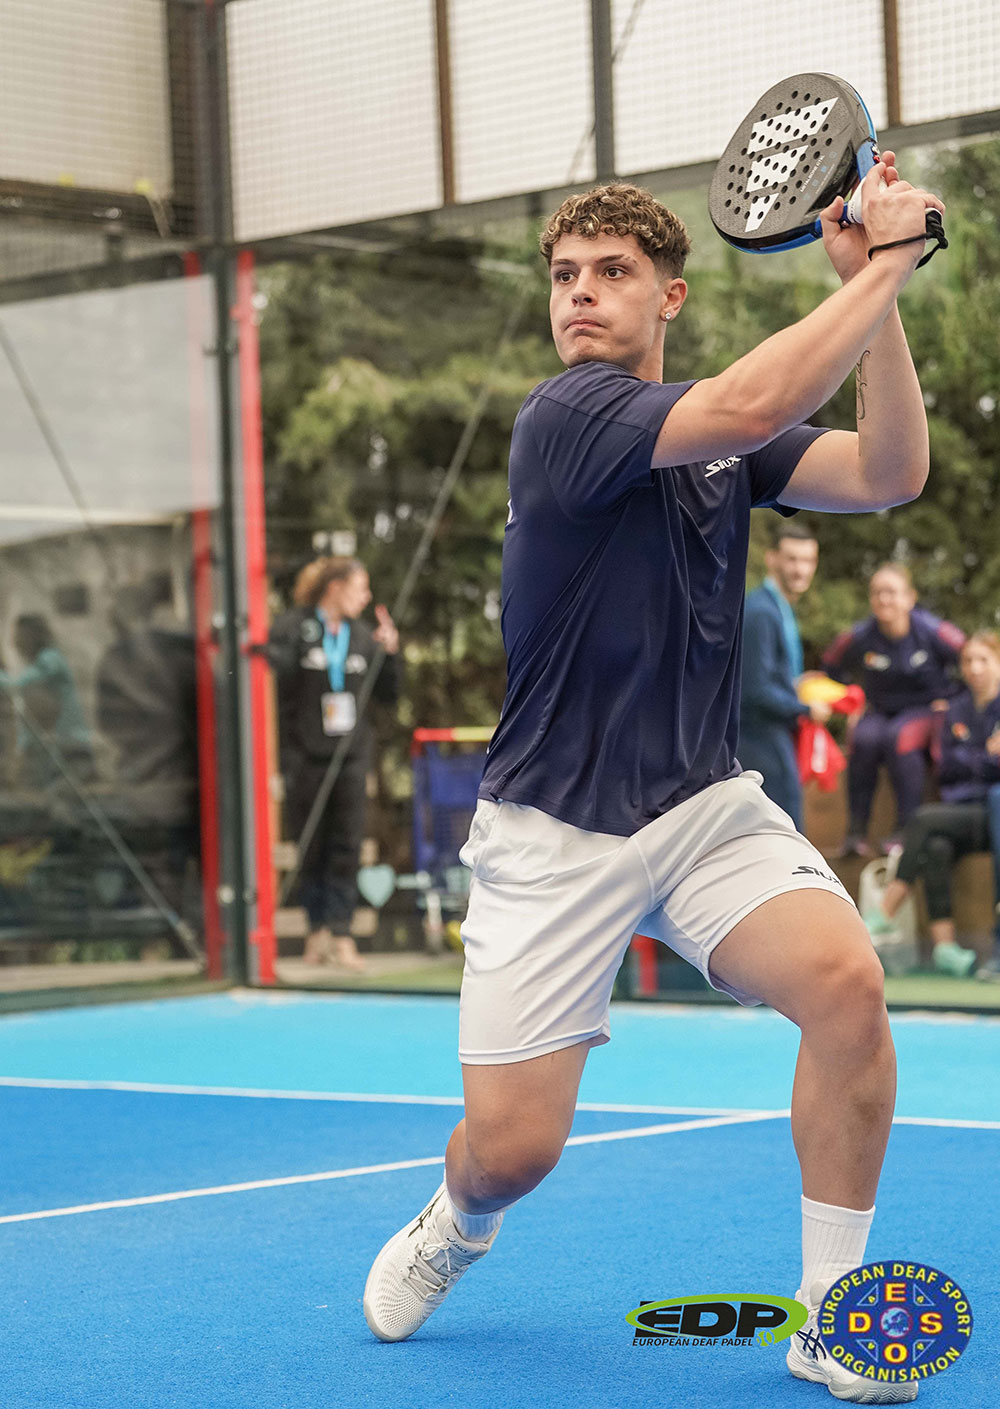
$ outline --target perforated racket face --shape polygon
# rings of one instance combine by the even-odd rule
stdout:
[[[838,195],[847,196],[877,156],[875,133],[863,101],[849,84],[831,75],[807,72],[782,81],[767,91],[742,121],[719,161],[709,191],[709,214],[719,234],[733,245],[750,250],[786,249],[819,237],[818,213]]]

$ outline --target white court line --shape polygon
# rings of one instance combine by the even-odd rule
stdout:
[[[892,1124],[967,1129],[1000,1130],[1000,1121],[988,1121],[954,1118],[944,1118],[901,1116],[895,1116]]]
[[[115,1209],[165,1203],[189,1199],[324,1181],[426,1166],[444,1164],[444,1155],[427,1158],[296,1176],[291,1176],[153,1195],[9,1215],[0,1216],[0,1224],[15,1223]]]
[[[712,1118],[698,1119],[652,1126],[640,1127],[623,1131],[602,1132],[571,1137],[566,1141],[567,1145],[583,1145],[648,1136],[711,1128],[720,1126],[788,1118],[791,1112],[787,1110],[749,1111]]]
[[[16,1214],[0,1216],[0,1224],[18,1223],[115,1209],[174,1202],[181,1200],[328,1181],[339,1179],[444,1164],[443,1155],[418,1159],[218,1186]],[[579,1146],[741,1124],[789,1118],[790,1110],[734,1112],[684,1121],[569,1137],[566,1146]],[[894,1124],[970,1129],[1000,1130],[1000,1122],[901,1116],[894,1119]],[[1,1084],[51,1084],[47,1082],[21,1082],[0,1078]],[[452,1104],[452,1098],[413,1098],[420,1104],[426,1099],[437,1099]],[[580,1109],[602,1110],[608,1108],[591,1105]],[[81,1083],[59,1083],[75,1088]],[[359,1100],[368,1099],[364,1097],[342,1097]],[[303,1093],[308,1099],[316,1093]],[[328,1093],[326,1099],[338,1099]],[[200,1092],[205,1088],[191,1088]],[[620,1111],[628,1108],[612,1107]]]
[[[260,1099],[424,1105],[460,1107],[464,1105],[464,1097],[396,1094],[218,1087],[155,1083],[14,1077],[0,1076],[0,1087],[78,1090],[100,1090],[156,1094],[171,1094]],[[575,1109],[586,1111],[611,1113],[683,1115],[697,1116],[738,1115],[744,1113],[742,1108],[727,1108],[580,1102]]]
[[[419,1105],[450,1107],[463,1107],[463,1097],[401,1094],[336,1092],[253,1088],[215,1087],[175,1084],[0,1076],[0,1087],[72,1090],[97,1090],[152,1094],[170,1094],[276,1100]],[[577,1102],[576,1110],[600,1113],[655,1114],[701,1117],[706,1116],[765,1118],[758,1112],[748,1112],[743,1108],[727,1108],[618,1103]],[[1000,1130],[1000,1121],[896,1115],[893,1124],[968,1129]],[[787,1116],[789,1111],[776,1113]]]
[[[186,1095],[259,1099],[377,1103],[400,1103],[443,1106],[462,1106],[464,1102],[462,1097],[324,1092],[296,1090],[215,1087],[177,1084],[14,1077],[0,1076],[0,1087],[19,1087],[48,1089],[117,1091],[129,1093]]]
[[[183,1200],[325,1181],[444,1164],[442,1155],[433,1157],[309,1174],[189,1190],[38,1211],[0,1216],[0,1224],[19,1223],[117,1209],[173,1202]],[[677,1133],[690,1130],[788,1117],[789,1111],[759,1111],[662,1125],[571,1137],[566,1142],[567,1146],[590,1144],[656,1135]]]

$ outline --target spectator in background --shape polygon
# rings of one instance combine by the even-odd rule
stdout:
[[[154,623],[159,584],[154,578],[118,589],[110,621],[116,637],[103,655],[96,670],[97,725],[116,748],[116,773],[121,782],[167,782],[194,786],[197,781],[197,716],[195,644],[192,632],[176,625],[164,626]]]
[[[987,981],[1000,982],[1000,782],[989,788],[986,799],[989,836],[994,866],[994,897],[995,911],[994,950],[992,955],[977,972],[977,978]]]
[[[150,878],[177,912],[184,914],[193,904],[191,873],[200,855],[199,781],[198,768],[196,663],[194,634],[164,610],[160,621],[157,610],[170,605],[169,580],[151,576],[138,583],[123,586],[116,591],[111,619],[115,637],[100,659],[95,675],[97,727],[115,748],[116,810],[132,846],[138,851]]]
[[[958,976],[966,976],[976,964],[976,952],[957,943],[952,909],[950,876],[953,863],[962,855],[990,849],[986,799],[992,785],[1000,783],[1000,636],[983,630],[969,637],[961,651],[961,673],[967,688],[949,703],[941,739],[939,777],[942,802],[920,807],[907,823],[895,879],[888,885],[879,911],[864,918],[874,936],[892,929],[892,919],[918,875],[923,877],[929,917],[935,969]]]
[[[285,784],[285,825],[290,837],[300,837],[332,758],[346,736],[350,739],[343,762],[306,852],[300,857],[299,890],[311,927],[303,956],[311,964],[334,958],[347,968],[364,969],[350,930],[357,899],[356,877],[364,828],[366,777],[372,761],[373,731],[369,716],[358,713],[357,697],[380,646],[386,655],[374,687],[374,698],[392,705],[399,696],[398,632],[386,607],[376,606],[377,627],[373,632],[358,619],[372,598],[367,569],[355,558],[327,557],[307,565],[298,576],[294,591],[295,608],[275,621],[271,635],[271,659],[277,674],[280,755]]]
[[[0,686],[0,788],[11,788],[16,781],[17,769],[17,747],[18,725],[12,699],[8,690]],[[6,678],[6,660],[0,651],[0,682]]]
[[[828,704],[803,705],[796,694],[796,682],[803,672],[803,653],[794,607],[812,582],[818,563],[818,542],[806,527],[786,520],[775,527],[771,547],[766,556],[767,575],[762,586],[748,594],[745,606],[742,685],[738,755],[742,767],[762,773],[764,792],[790,816],[799,831],[803,831],[802,794],[795,749],[795,731],[799,720],[810,717],[824,724],[832,712]]]
[[[47,619],[39,614],[22,614],[15,620],[14,647],[25,662],[24,669],[14,673],[0,672],[0,688],[20,695],[22,710],[17,722],[17,748],[20,782],[27,787],[44,787],[61,777],[59,759],[78,782],[90,780],[94,774],[94,762],[89,731],[66,658],[57,647]]]
[[[839,635],[823,655],[823,667],[836,680],[862,686],[868,705],[851,733],[848,767],[848,832],[841,854],[872,855],[867,836],[880,765],[886,766],[896,800],[897,814],[895,834],[885,849],[893,849],[906,823],[922,801],[929,753],[935,736],[935,716],[944,711],[957,688],[953,673],[965,636],[959,628],[919,608],[909,568],[892,561],[881,566],[870,579],[869,593],[872,615]]]

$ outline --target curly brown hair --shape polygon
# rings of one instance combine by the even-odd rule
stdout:
[[[547,263],[551,263],[554,246],[562,235],[573,234],[593,239],[600,235],[634,236],[641,249],[650,257],[659,273],[680,278],[691,246],[687,232],[682,222],[645,189],[625,183],[613,183],[597,187],[586,193],[569,197],[550,218],[540,236],[540,249]]]

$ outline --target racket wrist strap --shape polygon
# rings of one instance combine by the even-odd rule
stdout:
[[[947,248],[948,242],[944,236],[943,231],[929,230],[922,234],[891,242],[870,247],[868,251],[868,259],[871,260],[874,253],[879,251],[901,247],[909,244],[931,240],[936,241],[917,263],[916,269],[926,264],[939,249]]]

